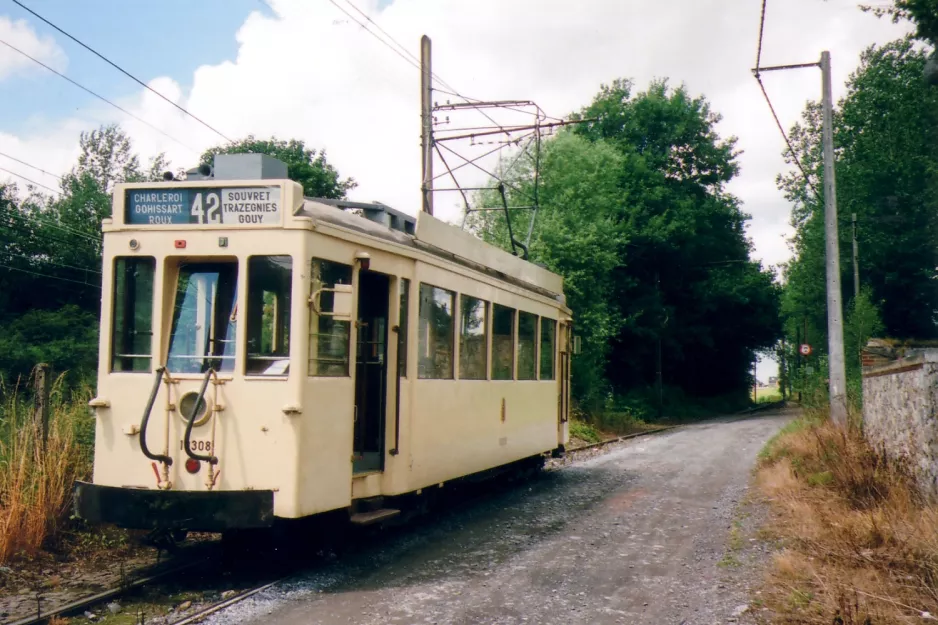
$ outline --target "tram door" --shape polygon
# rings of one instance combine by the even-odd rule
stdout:
[[[387,402],[387,367],[390,278],[383,274],[362,270],[359,275],[358,316],[357,321],[357,352],[355,372],[355,414],[353,456],[353,472],[358,473],[383,469],[386,406]]]
[[[559,373],[558,420],[558,435],[562,433],[564,423],[568,422],[570,406],[570,375],[572,344],[572,324],[561,322],[559,325],[559,346],[560,344]]]

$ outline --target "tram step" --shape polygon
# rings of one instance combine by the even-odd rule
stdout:
[[[380,509],[367,512],[361,512],[351,515],[350,519],[352,524],[363,526],[387,520],[400,515],[401,511],[398,509]]]

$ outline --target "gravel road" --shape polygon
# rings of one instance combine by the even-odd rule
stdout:
[[[276,587],[211,618],[211,623],[337,624],[341,623],[536,624],[668,623],[689,625],[748,621],[759,607],[750,605],[750,585],[758,582],[766,548],[750,535],[759,525],[760,505],[744,501],[756,456],[767,439],[795,414],[790,411],[777,411],[750,417],[721,419],[619,443],[592,457],[549,468],[537,478],[441,514],[418,527],[408,529]]]

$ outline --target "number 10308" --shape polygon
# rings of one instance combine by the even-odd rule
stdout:
[[[210,441],[198,440],[190,440],[190,450],[198,452],[212,452],[212,444]],[[184,440],[180,440],[180,450],[184,450],[185,448]]]

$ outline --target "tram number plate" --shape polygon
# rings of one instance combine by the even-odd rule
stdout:
[[[190,449],[195,452],[212,452],[212,444],[210,441],[190,439]],[[180,440],[180,450],[184,450],[185,448],[184,440]]]

